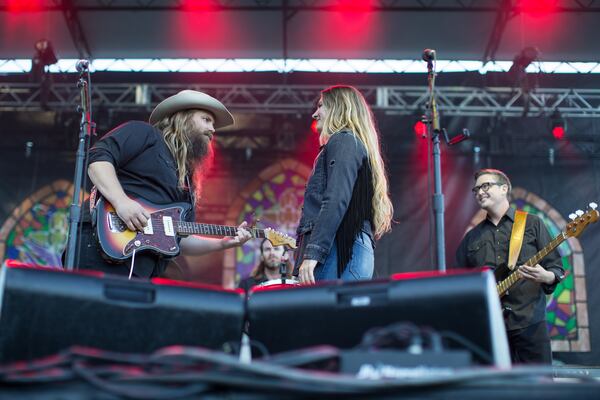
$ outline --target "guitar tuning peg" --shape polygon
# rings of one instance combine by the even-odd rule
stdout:
[[[589,207],[593,210],[597,210],[595,209],[599,206],[594,202],[590,202],[592,203],[589,203]]]
[[[575,213],[580,217],[584,215],[584,212],[581,210],[577,210]]]
[[[568,215],[569,219],[574,220],[578,217],[577,216],[575,213],[572,213]]]

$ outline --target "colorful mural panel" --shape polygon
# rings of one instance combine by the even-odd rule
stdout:
[[[6,220],[0,229],[0,253],[4,259],[13,259],[37,265],[62,267],[61,256],[66,244],[68,229],[67,217],[72,195],[72,186],[70,182],[60,180],[44,187],[23,201]]]

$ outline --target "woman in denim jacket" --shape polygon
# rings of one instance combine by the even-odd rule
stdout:
[[[391,229],[393,209],[388,192],[388,184],[384,165],[381,155],[378,135],[371,110],[360,92],[351,86],[333,86],[322,91],[314,116],[320,136],[321,149],[306,187],[303,210],[297,231],[300,247],[296,257],[296,266],[298,277],[301,283],[309,284],[321,280],[341,279],[347,281],[372,278],[374,267],[374,241]]]

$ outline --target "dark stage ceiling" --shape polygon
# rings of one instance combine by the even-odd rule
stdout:
[[[187,0],[45,0],[29,1],[1,0],[0,5],[0,58],[31,58],[35,41],[45,37],[52,42],[60,58],[298,58],[419,59],[423,48],[436,48],[440,59],[486,60],[491,59],[511,61],[525,46],[539,47],[541,61],[590,61],[599,60],[595,50],[600,39],[600,1],[562,0],[547,1],[505,0],[382,0],[378,1],[300,0]]]

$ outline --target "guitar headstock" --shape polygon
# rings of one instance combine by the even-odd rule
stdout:
[[[595,223],[600,217],[600,213],[596,209],[598,204],[594,203],[589,204],[590,209],[586,212],[579,210],[569,215],[572,221],[568,223],[566,227],[565,232],[568,237],[576,237],[580,235],[587,226],[591,223]]]
[[[273,246],[277,246],[284,245],[292,249],[296,249],[296,240],[288,235],[277,231],[267,227],[264,231],[265,233],[265,237],[270,241]]]

